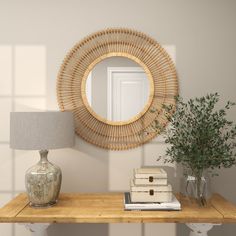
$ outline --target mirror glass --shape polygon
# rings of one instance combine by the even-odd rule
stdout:
[[[150,91],[150,83],[145,72],[141,66],[134,61],[128,58],[119,56],[113,56],[105,59],[96,64],[89,74],[86,83],[86,94],[88,102],[93,111],[103,118],[112,121],[128,121],[140,113],[148,102]]]

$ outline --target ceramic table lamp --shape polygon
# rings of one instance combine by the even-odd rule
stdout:
[[[49,149],[56,149],[70,147],[74,146],[74,124],[72,112],[56,112],[12,112],[10,116],[10,147],[14,149],[31,150],[39,150],[40,156],[40,161],[26,172],[25,179],[26,188],[31,207],[46,207],[56,204],[60,190],[62,177],[60,168],[48,161],[47,156]]]

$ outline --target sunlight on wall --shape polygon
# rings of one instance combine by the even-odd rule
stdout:
[[[0,111],[0,149],[1,153],[0,178],[0,192],[1,196],[0,201],[0,207],[2,206],[20,192],[24,191],[24,177],[25,171],[37,161],[37,153],[29,151],[14,151],[9,148],[10,115],[10,111],[25,111],[46,110],[46,47],[42,45],[17,45],[13,46],[9,45],[0,45]],[[31,235],[24,227],[18,225],[4,224],[0,224],[0,232],[4,232],[4,236],[24,236]]]
[[[46,92],[46,48],[43,46],[16,46],[15,48],[14,57],[15,61],[14,65],[15,75],[15,87],[14,85],[15,91],[15,95],[34,95],[32,96],[38,95],[45,96]]]

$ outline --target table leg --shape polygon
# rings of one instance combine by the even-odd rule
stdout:
[[[51,225],[48,223],[29,223],[25,224],[22,224],[31,232],[31,236],[45,236],[49,235],[47,233],[47,228]]]
[[[191,230],[190,235],[188,236],[207,236],[208,231],[210,231],[213,227],[215,225],[221,225],[219,224],[202,223],[188,223],[186,224]]]

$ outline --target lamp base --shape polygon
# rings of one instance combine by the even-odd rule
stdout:
[[[57,203],[57,201],[53,201],[55,202],[51,202],[44,204],[35,204],[31,202],[29,203],[30,207],[35,208],[46,208],[51,207]]]
[[[54,165],[48,161],[47,157],[48,151],[46,150],[40,150],[40,161],[26,172],[25,180],[26,188],[31,207],[37,208],[41,208],[50,207],[56,204],[60,190],[62,176],[60,168]]]

